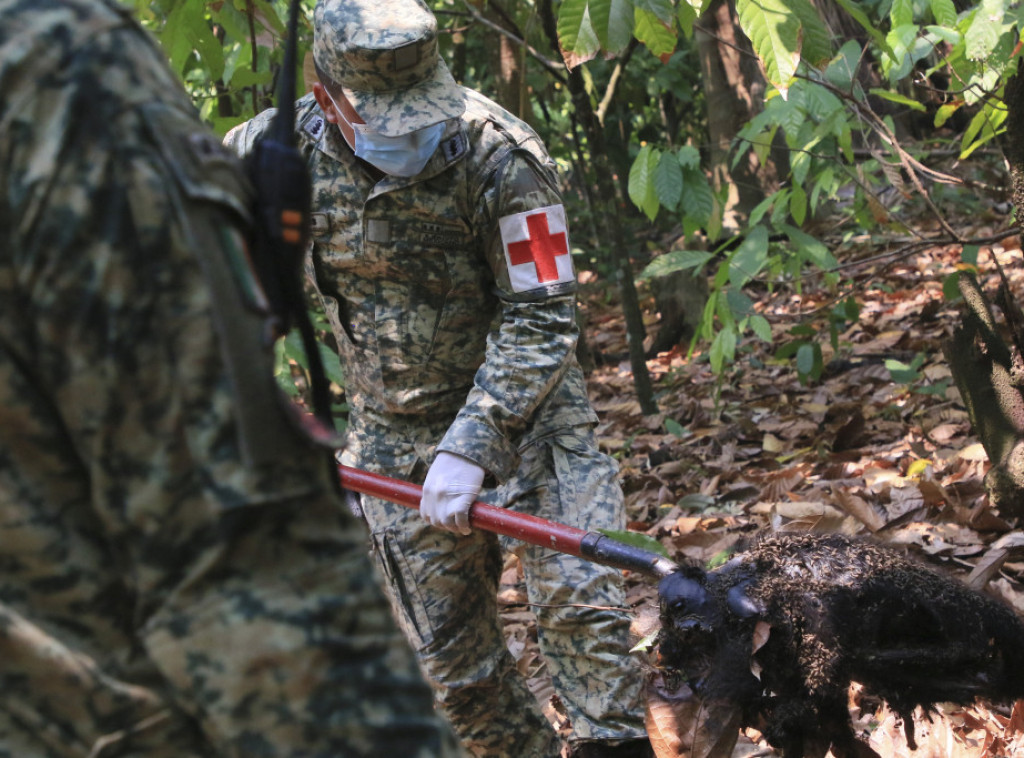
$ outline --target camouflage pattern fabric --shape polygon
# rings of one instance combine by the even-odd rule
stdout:
[[[366,553],[366,527],[346,513],[332,482],[333,462],[294,431],[277,400],[258,292],[246,276],[244,237],[250,193],[235,161],[202,126],[162,54],[122,10],[99,0],[0,0],[0,189],[0,596],[0,755],[9,758],[141,758],[403,756],[456,756],[455,736],[434,714],[429,689],[393,620]]]
[[[314,180],[314,229],[309,268],[338,342],[352,411],[343,461],[350,465],[421,483],[438,449],[459,454],[483,466],[501,486],[484,494],[490,500],[584,527],[622,527],[623,510],[613,462],[598,453],[589,427],[596,421],[574,352],[576,339],[574,280],[521,292],[512,285],[502,246],[499,218],[561,204],[552,163],[534,131],[482,96],[464,89],[465,114],[447,123],[440,147],[419,175],[410,179],[381,175],[354,157],[337,128],[325,120],[312,95],[298,101],[299,134]],[[373,534],[375,556],[390,584],[392,604],[465,747],[478,756],[556,756],[559,747],[506,651],[495,604],[501,552],[496,538],[478,532],[464,538],[429,526],[412,511],[365,497],[362,508]],[[540,613],[544,648],[561,697],[573,715],[574,739],[627,739],[644,735],[639,672],[627,655],[625,615],[565,608]],[[518,545],[527,565],[531,599],[613,606],[622,603],[620,578],[614,570]],[[225,141],[243,155],[262,136],[274,114],[270,110],[230,132]]]
[[[342,92],[368,125],[376,132],[391,136],[416,130],[461,115],[464,107],[461,91],[438,55],[437,20],[424,3],[414,0],[402,3],[376,1],[317,3],[314,15],[314,58],[318,67],[335,82],[343,83]]]
[[[363,511],[373,533],[374,551],[383,572],[396,591],[391,595],[396,616],[416,650],[443,706],[471,754],[482,756],[558,756],[558,745],[507,650],[498,618],[496,595],[502,566],[500,547],[516,552],[523,564],[529,601],[536,604],[540,649],[572,724],[574,740],[620,739],[644,735],[638,719],[641,670],[629,662],[629,620],[623,612],[572,607],[577,604],[611,608],[623,607],[624,597],[617,572],[568,555],[478,531],[466,537],[431,527],[406,508],[363,496]],[[517,474],[501,486],[483,493],[482,500],[529,514],[570,523],[587,530],[625,528],[615,461],[598,452],[591,428],[577,426],[534,441],[521,450],[522,463]],[[375,450],[374,435],[386,430],[360,427],[343,454],[343,462],[398,475],[378,459],[365,459],[364,444]],[[405,477],[421,481],[427,467],[419,461]]]

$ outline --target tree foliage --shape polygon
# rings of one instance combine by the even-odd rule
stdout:
[[[486,1],[502,22],[497,27],[481,11],[481,3],[432,0],[442,28],[442,50],[460,81],[489,93],[497,73],[484,63],[498,33],[523,48],[531,107],[522,115],[536,127],[565,172],[578,264],[610,278],[624,275],[614,256],[626,255],[645,269],[641,279],[683,270],[711,278],[711,291],[696,338],[706,342],[711,363],[723,371],[748,339],[770,339],[767,321],[752,305],[760,290],[787,286],[798,292],[805,272],[812,269],[837,293],[827,336],[798,326],[778,351],[809,381],[821,372],[822,339],[835,342],[843,324],[857,318],[856,302],[839,268],[844,242],[855,234],[910,233],[927,242],[965,242],[946,220],[942,209],[980,192],[1001,190],[934,167],[933,153],[953,149],[961,161],[989,150],[1005,131],[1004,86],[1019,64],[1021,9],[1007,0],[987,0],[969,7],[946,0],[735,0],[736,17],[759,59],[770,87],[762,109],[740,132],[730,158],[734,165],[750,152],[764,161],[774,146],[783,145],[791,156],[782,184],[748,215],[744,228],[725,233],[721,219],[726,199],[711,185],[703,97],[692,35],[712,0],[563,0],[552,5],[557,15],[555,34],[546,33],[543,19],[551,0]],[[157,35],[204,116],[221,132],[271,105],[280,70],[287,3],[282,0],[133,0],[138,16]],[[299,49],[308,78],[313,0],[304,0]],[[903,212],[910,207],[932,213],[936,232],[918,230]],[[652,260],[643,240],[659,253],[675,226],[686,243]],[[841,222],[829,225],[827,239],[816,222],[828,212],[839,213]],[[833,31],[838,13],[858,32],[844,35]],[[638,240],[635,250],[610,250],[612,239]],[[585,116],[598,119],[599,141],[582,120]],[[617,199],[595,189],[611,178]],[[582,87],[569,87],[571,75],[581,75]]]
[[[959,137],[958,158],[965,159],[1003,134],[1007,111],[1003,98],[1006,81],[1017,71],[1020,55],[1020,8],[1004,0],[985,0],[979,5],[958,10],[952,0],[895,0],[877,3],[837,0],[841,9],[864,31],[861,39],[843,39],[830,32],[826,18],[806,0],[736,0],[736,12],[772,87],[763,111],[742,129],[733,161],[749,150],[765,154],[780,136],[791,153],[788,181],[755,210],[741,234],[743,242],[710,255],[703,250],[683,249],[658,259],[643,273],[649,277],[689,268],[701,273],[710,260],[721,258],[699,335],[711,341],[710,359],[718,367],[733,358],[740,335],[768,336],[764,323],[752,319],[743,289],[755,279],[768,286],[783,279],[798,282],[805,265],[832,272],[839,264],[829,248],[807,231],[810,221],[842,197],[856,229],[870,232],[899,224],[879,195],[892,186],[901,200],[918,199],[935,213],[949,242],[960,237],[944,220],[934,201],[937,183],[969,191],[961,178],[942,174],[926,166],[928,152],[936,143],[907,147],[891,114],[901,109],[926,115],[935,131],[961,114],[966,124]],[[680,166],[691,166],[689,149],[646,144],[639,150],[629,176],[629,198],[652,222],[659,213],[677,217],[689,238],[700,228],[714,241],[721,229],[712,216],[722,210],[697,170],[685,175],[680,190]],[[664,56],[666,32],[681,43],[692,34],[691,14],[705,11],[710,1],[698,8],[680,1],[672,14],[661,6],[661,27],[654,37],[638,13],[633,32],[656,56]],[[778,352],[780,357],[795,356],[798,373],[813,379],[822,371],[820,345],[811,335],[798,334]],[[833,314],[831,334],[835,340],[835,324],[855,317],[855,303],[847,298]],[[561,14],[585,19],[589,0],[564,0]],[[592,47],[572,49],[572,38],[562,42],[581,58],[598,54]],[[867,70],[879,74],[876,86],[865,87]],[[896,105],[888,114],[879,111],[878,102]]]

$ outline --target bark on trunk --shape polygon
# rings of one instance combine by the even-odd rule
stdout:
[[[524,67],[525,61],[525,50],[504,35],[488,30],[484,33],[488,40],[489,71],[493,73],[494,78],[493,93],[496,101],[514,115],[529,123],[533,120],[528,104]],[[486,2],[481,9],[483,16],[492,23],[520,37],[522,33],[503,8],[492,2]]]
[[[985,482],[991,504],[1005,515],[1024,516],[1024,355],[1024,318],[1005,285],[1000,287],[997,303],[1006,323],[997,322],[989,301],[972,275],[962,272],[958,283],[965,302],[962,320],[944,351],[956,384],[964,400],[973,427],[984,447],[992,465]],[[1024,83],[1019,70],[1005,87],[1005,99],[1009,114],[1004,148],[1010,167],[1014,203],[1019,217],[1024,207]]]
[[[649,415],[658,412],[644,353],[644,342],[646,335],[627,244],[619,224],[613,222],[608,225],[611,235],[609,240],[614,262],[627,329],[630,360],[637,397],[643,413]],[[612,220],[618,216],[618,204],[613,178],[614,173],[608,164],[603,130],[597,118],[587,91],[580,66],[568,72],[568,84],[574,108],[589,144],[591,159],[594,163],[598,194],[597,203]],[[554,50],[559,51],[555,17],[550,0],[544,0],[539,5],[545,33]]]
[[[1005,516],[1024,516],[1024,395],[1022,389],[1024,366],[1019,349],[1012,343],[1020,340],[1021,334],[1008,345],[1001,335],[988,300],[971,274],[961,272],[959,284],[965,303],[962,319],[950,341],[944,347],[944,353],[969,415],[974,430],[982,442],[992,466],[984,480],[991,504]]]
[[[733,0],[716,0],[702,16],[696,35],[705,90],[710,148],[710,162],[715,190],[729,189],[723,216],[723,228],[734,230],[743,227],[750,211],[778,186],[779,171],[772,161],[785,160],[785,154],[773,156],[767,165],[762,166],[753,151],[749,150],[738,164],[731,168],[734,141],[739,129],[763,109],[766,82],[750,43],[740,29]]]

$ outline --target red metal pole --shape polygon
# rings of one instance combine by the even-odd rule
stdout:
[[[617,568],[640,572],[659,579],[674,572],[678,567],[669,560],[656,553],[622,543],[607,536],[477,501],[470,508],[470,526],[521,541]],[[414,509],[419,507],[422,491],[422,487],[404,481],[346,466],[338,466],[342,488],[392,502]]]
[[[470,518],[471,526],[519,540],[531,544],[550,548],[556,551],[580,557],[588,557],[581,554],[581,541],[590,533],[574,527],[494,506],[478,501],[471,507]],[[418,508],[422,493],[422,487],[404,481],[342,465],[338,467],[343,488],[396,503],[411,508]]]

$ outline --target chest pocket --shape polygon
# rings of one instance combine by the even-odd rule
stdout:
[[[400,382],[404,384],[418,380],[420,371],[428,363],[450,364],[459,341],[457,332],[462,326],[462,315],[483,287],[481,267],[471,247],[471,235],[463,224],[444,221],[409,218],[399,221],[369,219],[365,225],[364,253],[382,269],[375,281],[375,329],[385,385]]]

